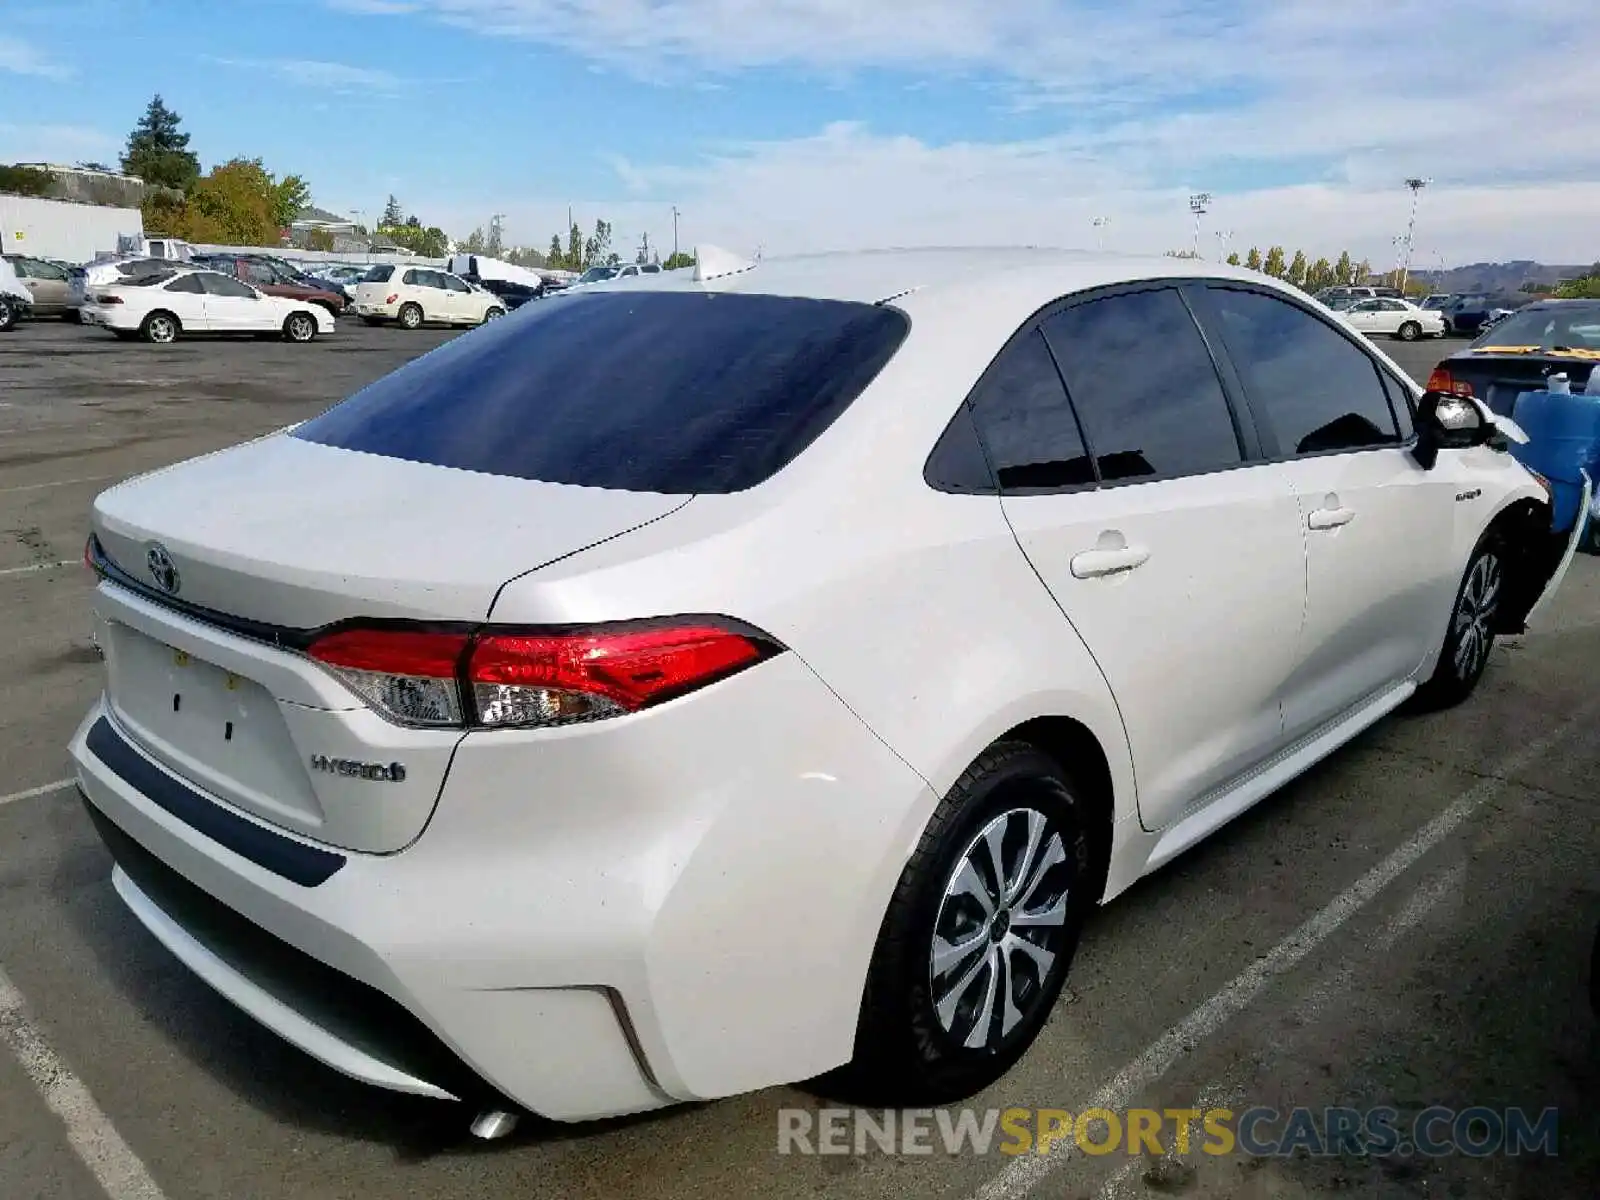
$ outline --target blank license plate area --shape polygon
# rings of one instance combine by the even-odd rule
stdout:
[[[318,823],[322,814],[276,700],[263,686],[112,620],[106,626],[109,695],[118,718],[155,758],[220,797],[269,818],[291,818],[295,824]]]

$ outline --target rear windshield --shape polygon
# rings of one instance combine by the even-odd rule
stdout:
[[[1472,345],[1520,346],[1536,346],[1544,350],[1565,349],[1600,350],[1600,303],[1571,303],[1543,308],[1525,309],[1504,319],[1478,338]]]
[[[362,277],[362,282],[369,283],[381,283],[389,281],[395,268],[391,265],[373,265]]]
[[[736,492],[757,485],[794,459],[838,417],[889,361],[910,327],[898,309],[859,303],[739,294],[630,292],[564,294],[455,339],[359,392],[290,435],[319,444],[485,473],[580,486],[675,494]]]

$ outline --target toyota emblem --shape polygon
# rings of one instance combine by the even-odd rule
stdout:
[[[151,543],[147,551],[146,562],[147,568],[156,585],[164,592],[175,595],[179,592],[181,585],[181,577],[167,549],[159,543]]]

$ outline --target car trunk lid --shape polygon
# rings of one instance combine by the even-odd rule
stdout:
[[[144,754],[216,799],[261,820],[346,849],[387,853],[407,846],[427,823],[461,733],[457,728],[409,728],[387,721],[305,652],[313,630],[351,618],[397,618],[441,622],[482,622],[506,581],[679,509],[690,497],[565,486],[481,474],[343,450],[278,434],[119,485],[96,499],[92,522],[106,576],[96,593],[97,638],[107,658],[107,701],[118,727]]]
[[[1517,347],[1486,347],[1454,355],[1440,363],[1438,370],[1448,373],[1452,383],[1470,385],[1474,396],[1488,405],[1497,415],[1512,416],[1517,397],[1523,392],[1544,390],[1549,374],[1567,373],[1573,390],[1582,389],[1595,362],[1595,357],[1520,351]]]

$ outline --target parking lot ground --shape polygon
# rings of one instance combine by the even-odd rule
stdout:
[[[342,325],[326,342],[135,345],[69,326],[31,325],[0,339],[0,735],[0,1197],[272,1200],[639,1197],[1050,1198],[1109,1196],[1594,1197],[1600,1174],[1600,1036],[1584,995],[1591,937],[1600,918],[1600,831],[1595,820],[1600,751],[1600,560],[1581,558],[1540,628],[1501,644],[1478,696],[1452,713],[1390,719],[1097,915],[1053,1020],[1026,1059],[973,1107],[1148,1107],[1388,1105],[1410,1114],[1430,1106],[1559,1109],[1559,1157],[1168,1155],[1161,1159],[1062,1151],[1043,1159],[990,1154],[778,1155],[779,1109],[829,1104],[805,1089],[787,1088],[600,1125],[560,1127],[530,1120],[505,1142],[473,1143],[455,1107],[374,1092],[327,1071],[232,1010],[147,936],[111,892],[108,860],[71,789],[37,791],[68,776],[63,746],[99,687],[101,667],[87,640],[87,581],[78,565],[88,502],[109,482],[296,422],[449,336]],[[1384,346],[1419,379],[1448,346]],[[6,1009],[6,980],[23,1008]],[[40,1045],[53,1065],[40,1081]]]

